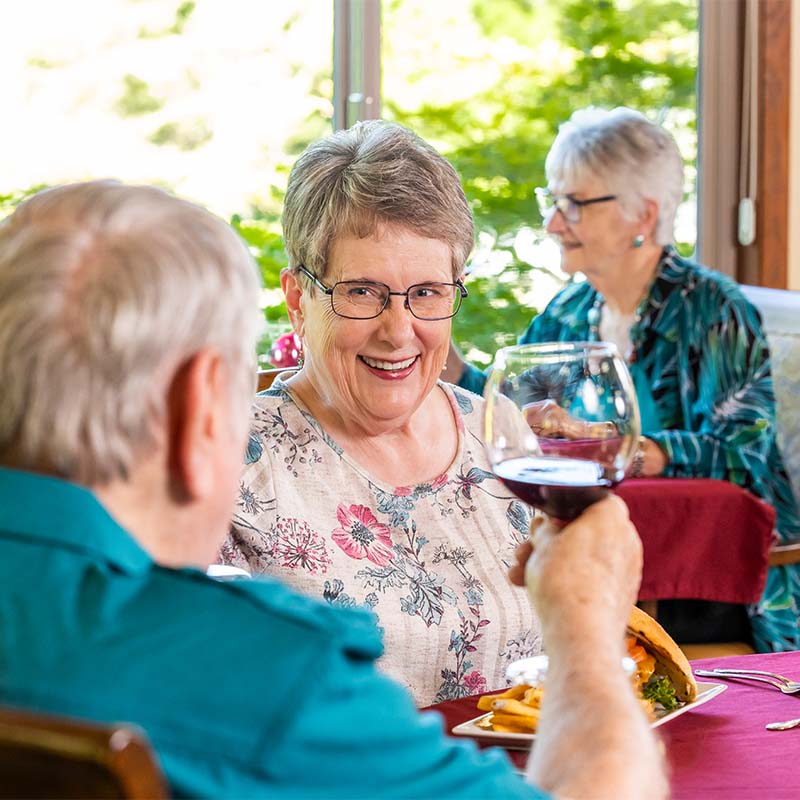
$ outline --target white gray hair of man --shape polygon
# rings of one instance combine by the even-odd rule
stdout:
[[[655,242],[663,246],[673,242],[675,216],[683,195],[683,162],[675,140],[664,128],[650,121],[642,114],[630,108],[619,107],[609,111],[591,107],[574,112],[567,123],[562,124],[546,159],[545,170],[549,185],[557,187],[582,182],[595,176],[604,182],[609,193],[617,195],[622,209],[629,217],[634,218],[643,211],[646,199],[658,202],[658,218],[654,233]]]
[[[0,462],[6,466],[41,471],[87,486],[101,485],[128,476],[138,459],[155,446],[158,427],[165,414],[165,387],[176,369],[203,347],[216,347],[235,372],[230,390],[241,393],[241,411],[246,417],[255,374],[254,346],[259,324],[257,301],[259,282],[254,262],[243,242],[223,221],[202,208],[153,187],[123,185],[112,181],[96,181],[44,190],[21,204],[0,226]]]
[[[418,235],[447,242],[451,250],[454,279],[460,277],[474,242],[473,218],[457,173],[450,163],[431,146],[411,131],[399,125],[379,120],[364,121],[312,143],[298,158],[289,176],[282,220],[284,237],[291,269],[303,265],[320,278],[324,278],[330,246],[337,237],[348,236],[365,238],[375,233],[380,225],[398,225]]]

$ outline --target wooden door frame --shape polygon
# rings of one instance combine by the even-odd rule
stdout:
[[[789,166],[791,71],[791,0],[758,0],[759,98],[758,188],[756,199],[756,241],[745,248],[737,242],[737,209],[739,197],[739,145],[745,0],[700,0],[700,67],[698,101],[698,231],[699,235],[698,260],[744,283],[786,289],[789,284],[788,254],[789,238]]]

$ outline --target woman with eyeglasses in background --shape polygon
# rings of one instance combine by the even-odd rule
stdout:
[[[465,261],[473,246],[473,220],[457,174],[450,164],[416,135],[397,125],[372,120],[313,143],[295,163],[289,179],[283,215],[283,230],[290,265],[281,276],[291,324],[303,343],[304,362],[299,372],[282,374],[269,391],[257,397],[239,504],[223,560],[258,573],[273,573],[296,588],[332,604],[366,606],[373,610],[384,633],[383,669],[409,687],[420,706],[504,686],[507,663],[541,651],[539,627],[524,593],[511,588],[506,573],[517,545],[528,537],[530,513],[491,473],[482,442],[482,399],[439,380],[448,354],[452,320],[467,294],[462,283]]]
[[[731,279],[680,256],[672,246],[674,221],[683,191],[683,163],[676,144],[667,132],[636,111],[623,107],[608,111],[590,108],[577,111],[560,129],[545,162],[548,187],[536,191],[546,230],[560,245],[563,270],[571,276],[581,272],[587,280],[568,283],[532,322],[519,342],[602,340],[615,343],[630,365],[640,407],[643,434],[634,463],[634,475],[723,478],[753,491],[776,507],[778,532],[787,541],[800,539],[797,504],[776,442],[775,406],[767,342],[758,314]],[[797,611],[800,585],[796,567],[771,568],[762,602],[750,610],[750,623],[743,607],[687,601],[660,601],[658,617],[680,642],[752,639],[758,651],[800,648]],[[463,360],[453,347],[445,378],[481,394],[486,376]]]

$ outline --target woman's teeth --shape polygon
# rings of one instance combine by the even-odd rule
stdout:
[[[390,362],[373,359],[365,356],[361,356],[361,359],[370,367],[383,370],[393,371],[397,371],[405,369],[411,365],[417,358],[413,357],[399,362]]]

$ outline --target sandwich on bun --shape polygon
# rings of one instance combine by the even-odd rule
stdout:
[[[636,663],[636,671],[633,683],[652,710],[657,704],[668,711],[695,699],[697,695],[697,685],[687,658],[674,641],[659,623],[635,605],[631,611],[627,625],[627,653]]]

